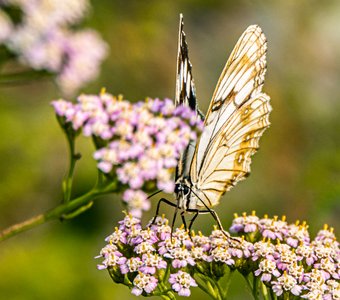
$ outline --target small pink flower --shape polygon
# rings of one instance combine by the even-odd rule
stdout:
[[[192,286],[196,287],[197,285],[196,281],[187,273],[182,271],[170,275],[169,282],[172,286],[173,290],[177,292],[180,296],[186,296],[186,297],[190,296],[191,292],[190,291],[190,287]]]
[[[133,281],[134,286],[131,291],[131,293],[137,296],[141,295],[143,292],[144,291],[149,294],[150,293],[157,287],[158,280],[155,277],[148,274],[144,274],[140,272],[139,273],[135,278]]]

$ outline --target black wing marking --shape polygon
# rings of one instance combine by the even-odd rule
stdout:
[[[176,87],[175,104],[176,106],[183,105],[188,106],[198,114],[202,119],[204,118],[203,114],[199,111],[197,103],[196,93],[194,81],[192,74],[192,65],[189,59],[188,52],[188,46],[186,40],[186,36],[183,29],[184,25],[183,19],[183,15],[180,14],[179,30],[178,41],[178,45],[176,79]],[[185,151],[181,154],[176,171],[176,183],[178,179],[182,180],[183,178],[188,176],[189,170],[193,155],[197,143],[191,140]]]
[[[176,106],[180,105],[184,105],[189,106],[192,110],[197,111],[197,104],[196,93],[193,76],[192,75],[192,65],[190,62],[188,54],[188,46],[186,40],[186,36],[183,30],[184,23],[182,14],[180,14],[179,32],[178,43],[177,65],[176,82],[176,93],[175,102]]]

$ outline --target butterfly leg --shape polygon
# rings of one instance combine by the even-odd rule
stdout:
[[[218,227],[227,238],[232,238],[224,229],[218,216],[216,212],[212,209],[206,206],[206,210],[198,210],[194,209],[188,210],[188,211],[197,213],[195,215],[191,221],[189,225],[189,230],[190,230],[193,223],[196,218],[197,218],[198,214],[203,214],[210,213],[211,215],[217,223],[217,225]]]
[[[214,210],[210,209],[210,212],[213,217],[216,221],[220,230],[224,233],[225,236],[226,234],[226,232],[223,227],[219,218],[217,214]],[[229,238],[229,235],[228,236]]]
[[[188,228],[187,227],[186,221],[184,216],[185,212],[186,211],[182,211],[181,214],[181,218],[184,225],[185,230],[187,231]]]
[[[199,215],[199,211],[197,210],[195,213],[194,217],[190,220],[189,226],[188,229],[190,233],[191,231],[191,229],[195,220],[198,216]]]
[[[225,231],[223,227],[217,214],[214,210],[210,209],[210,212],[218,224],[219,229],[222,231],[223,235],[229,239],[234,240],[232,241],[240,242],[239,239],[236,238],[231,236],[230,235],[227,231]]]
[[[174,214],[172,221],[171,228],[171,234],[170,238],[172,242],[172,235],[174,226],[178,211],[179,207],[179,205],[178,200],[176,205],[172,203],[173,206],[176,206]]]
[[[167,204],[173,207],[177,207],[177,205],[168,200],[164,198],[161,198],[158,202],[155,215],[150,224],[151,225],[149,226],[154,225],[156,219],[159,214],[160,206],[160,205],[162,202]]]

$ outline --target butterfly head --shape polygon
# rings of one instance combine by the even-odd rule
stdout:
[[[183,182],[178,182],[180,183],[176,183],[175,187],[175,191],[176,195],[180,195],[185,197],[189,195],[190,191],[190,189],[187,185],[187,184]]]

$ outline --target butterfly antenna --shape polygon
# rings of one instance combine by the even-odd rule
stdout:
[[[149,199],[163,191],[164,190],[159,190],[155,192],[154,193],[147,197],[147,199]]]

